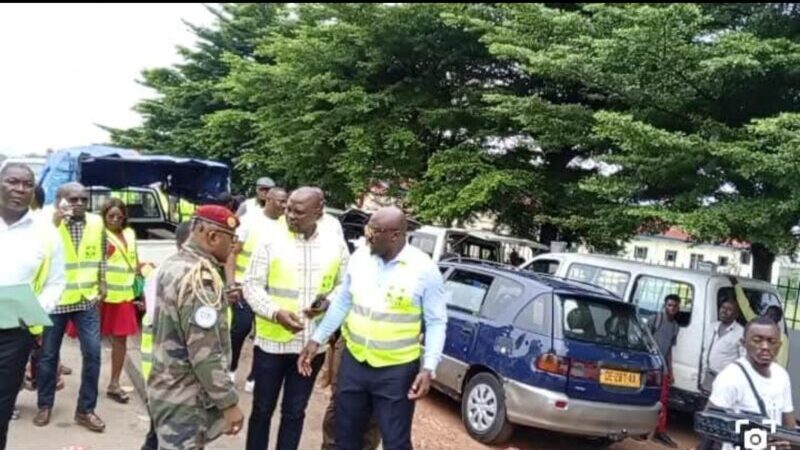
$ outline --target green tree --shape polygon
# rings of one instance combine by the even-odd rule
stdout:
[[[531,74],[578,84],[581,90],[599,101],[592,108],[592,136],[606,150],[593,154],[593,158],[613,164],[618,170],[612,175],[596,175],[582,183],[582,190],[596,194],[613,205],[609,212],[617,217],[638,217],[633,223],[659,229],[671,224],[680,225],[699,239],[713,241],[735,239],[751,241],[755,259],[755,277],[767,278],[775,252],[792,248],[788,231],[799,216],[793,178],[767,168],[794,163],[791,155],[799,149],[791,133],[796,121],[792,113],[798,111],[798,99],[800,46],[786,36],[796,35],[797,17],[794,8],[776,8],[773,4],[741,8],[729,6],[727,15],[720,11],[714,16],[698,4],[618,5],[586,5],[575,11],[563,11],[540,5],[511,5],[515,24],[525,24],[540,30],[536,42],[501,41],[508,32],[500,27],[489,34],[493,51],[513,57]],[[763,17],[781,17],[784,28],[777,29]]]

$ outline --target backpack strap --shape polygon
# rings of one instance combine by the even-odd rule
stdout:
[[[761,413],[764,417],[768,418],[768,416],[765,404],[763,400],[757,391],[751,378],[748,372],[744,366],[740,362],[736,361],[734,363],[739,367],[744,374],[756,399]]]

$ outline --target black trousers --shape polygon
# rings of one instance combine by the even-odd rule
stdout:
[[[33,344],[33,338],[27,329],[17,328],[8,330],[0,330],[0,450],[4,450],[6,446],[8,427],[15,406],[16,400],[24,379],[25,369]]]
[[[297,369],[298,354],[269,354],[255,346],[254,353],[254,370],[255,382],[252,409],[248,424],[246,450],[267,450],[272,418],[279,396],[282,391],[281,417],[276,446],[276,450],[298,450],[303,428],[306,408],[312,392],[315,381],[324,360],[324,355],[319,355],[312,360],[312,375],[308,377],[300,375]]]
[[[337,450],[362,450],[364,434],[371,417],[374,413],[383,441],[383,449],[388,450],[412,450],[411,431],[415,402],[408,399],[408,393],[419,371],[419,361],[396,366],[376,368],[355,360],[349,350],[345,349],[340,369],[335,400],[336,415],[335,420],[336,446]]]
[[[238,365],[242,349],[245,341],[252,329],[255,318],[253,311],[246,301],[241,301],[231,307],[233,316],[232,319],[230,333],[231,337],[232,355],[230,370],[232,372],[236,372]],[[252,379],[252,369],[250,374],[247,379]]]

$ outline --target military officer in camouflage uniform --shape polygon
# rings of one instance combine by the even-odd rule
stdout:
[[[157,305],[154,316],[153,353],[153,365],[147,388],[150,411],[154,422],[161,450],[189,450],[200,449],[223,433],[233,435],[238,433],[243,425],[243,414],[237,405],[238,397],[233,384],[227,373],[231,352],[229,328],[226,320],[227,300],[221,274],[221,263],[225,261],[235,241],[235,230],[239,222],[230,211],[220,206],[205,206],[198,208],[193,219],[191,238],[178,253],[165,260],[158,276],[156,289]]]

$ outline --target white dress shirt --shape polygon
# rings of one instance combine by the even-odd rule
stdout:
[[[709,343],[704,356],[703,363],[712,371],[716,374],[720,372],[729,364],[735,361],[746,354],[741,344],[741,339],[743,338],[744,328],[735,321],[725,328],[725,332],[721,337],[719,333],[721,321],[716,321],[711,325],[706,342]]]
[[[0,257],[0,286],[7,286],[23,284],[31,285],[49,251],[51,257],[48,274],[42,291],[39,295],[38,299],[43,309],[49,313],[56,307],[66,286],[64,255],[61,240],[54,225],[43,216],[29,211],[21,219],[10,225],[0,218],[0,247],[3,251]]]

